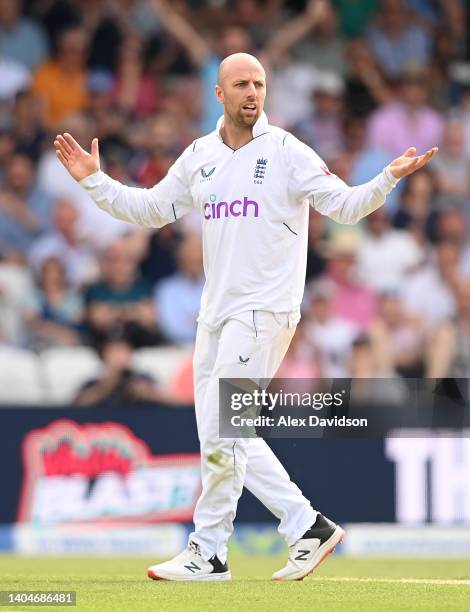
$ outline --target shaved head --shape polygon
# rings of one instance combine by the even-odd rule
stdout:
[[[249,53],[235,53],[228,56],[219,64],[218,83],[215,88],[216,97],[224,107],[225,126],[231,126],[237,130],[245,130],[247,134],[251,134],[251,129],[256,122],[263,110],[266,93],[266,76],[264,68],[258,59]]]
[[[237,74],[238,71],[255,68],[262,72],[265,79],[265,72],[263,67],[259,60],[253,55],[246,53],[236,53],[228,56],[220,62],[218,73],[218,83],[222,84],[224,80],[232,74]]]

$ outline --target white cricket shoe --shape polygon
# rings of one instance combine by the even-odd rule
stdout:
[[[343,540],[345,533],[343,529],[319,513],[313,526],[293,545],[289,547],[289,557],[286,566],[273,574],[272,579],[280,581],[285,580],[302,580],[308,575],[334,550],[335,546]]]
[[[171,560],[164,563],[152,566],[148,568],[147,574],[149,578],[156,580],[191,581],[224,581],[231,580],[231,573],[226,563],[222,564],[215,554],[208,562],[202,559],[199,545],[191,541],[183,552]]]

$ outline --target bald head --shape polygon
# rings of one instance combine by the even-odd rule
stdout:
[[[237,77],[243,71],[251,70],[254,68],[262,73],[265,79],[266,78],[264,69],[262,65],[256,57],[247,53],[235,53],[226,57],[219,65],[218,78],[218,82],[221,86],[227,78]]]
[[[266,93],[266,75],[263,67],[257,58],[247,53],[236,53],[228,56],[221,63],[219,67],[218,83],[215,88],[216,97],[224,107],[225,126],[232,125],[238,130],[245,130],[250,133],[252,128],[263,110]]]

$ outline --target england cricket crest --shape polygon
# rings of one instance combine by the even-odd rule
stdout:
[[[266,158],[258,158],[256,164],[254,172],[254,183],[257,184],[262,184],[265,177],[265,174],[268,161]]]

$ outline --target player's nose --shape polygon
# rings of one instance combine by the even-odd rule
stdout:
[[[257,96],[257,91],[255,86],[253,82],[250,82],[248,86],[248,95],[249,99],[255,99]]]

